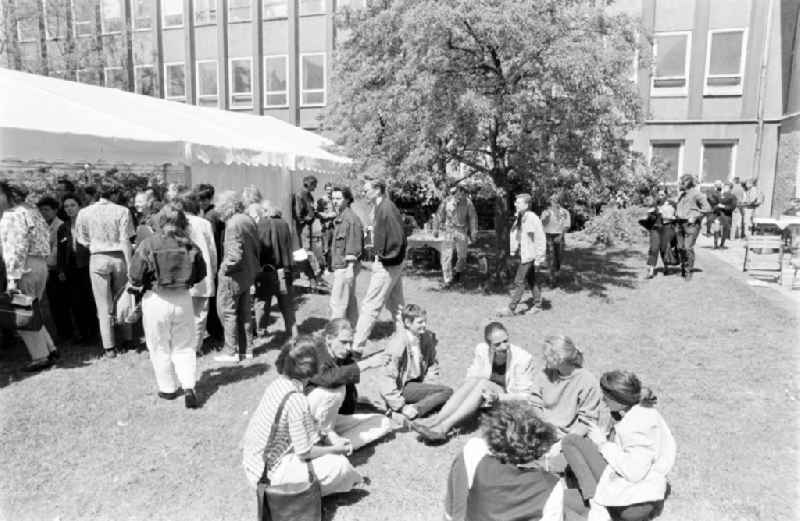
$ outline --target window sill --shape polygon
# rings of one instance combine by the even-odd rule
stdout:
[[[196,22],[194,23],[194,27],[207,27],[212,26],[212,27],[217,25],[217,24],[216,20],[212,22],[201,22],[203,23]]]
[[[275,16],[271,17],[265,17],[261,20],[266,21],[271,21],[284,20],[288,20],[288,16]]]
[[[153,27],[148,27],[150,28],[134,28],[134,32],[149,32],[153,30]]]
[[[300,108],[323,108],[327,105],[324,103],[320,103],[318,104],[302,104],[301,103]]]
[[[162,26],[162,30],[177,29],[181,29],[184,27],[181,23],[181,25],[167,26]]]
[[[264,105],[263,109],[288,109],[290,105],[286,104],[284,105]]]
[[[102,31],[101,36],[115,36],[120,35],[123,33],[120,31],[115,31],[111,32],[103,32]]]
[[[229,20],[228,23],[230,25],[243,24],[247,23],[251,23],[251,20],[249,19],[245,19],[247,20]]]

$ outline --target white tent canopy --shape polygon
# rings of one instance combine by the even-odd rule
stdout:
[[[0,68],[0,159],[58,161],[168,163],[209,168],[224,165],[255,168],[270,167],[282,170],[335,174],[348,166],[349,159],[329,153],[323,147],[331,143],[325,138],[269,116],[257,116],[188,105],[106,88],[92,86]]]

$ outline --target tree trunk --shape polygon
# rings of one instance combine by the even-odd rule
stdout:
[[[506,189],[502,188],[497,191],[494,207],[495,247],[497,253],[495,263],[494,279],[498,283],[502,283],[507,271],[507,264],[509,253],[509,233],[510,229],[508,223],[510,203],[510,194]]]

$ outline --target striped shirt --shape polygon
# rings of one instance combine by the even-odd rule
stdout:
[[[273,469],[284,455],[290,452],[301,454],[308,452],[319,440],[319,431],[311,413],[309,404],[303,392],[302,383],[279,375],[267,388],[256,411],[250,421],[243,440],[243,464],[248,481],[255,487],[263,474],[266,463],[268,469]],[[291,392],[296,392],[287,400],[274,438],[269,447],[267,445],[277,410],[285,395]]]

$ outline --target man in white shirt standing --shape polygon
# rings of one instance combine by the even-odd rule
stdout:
[[[518,315],[517,309],[527,285],[533,296],[533,305],[526,311],[531,314],[541,312],[541,288],[536,279],[536,265],[541,265],[545,262],[546,244],[546,239],[540,219],[534,212],[530,210],[531,198],[530,194],[517,194],[515,201],[516,218],[510,233],[510,254],[520,256],[520,263],[515,277],[509,305],[497,311],[499,317]]]

